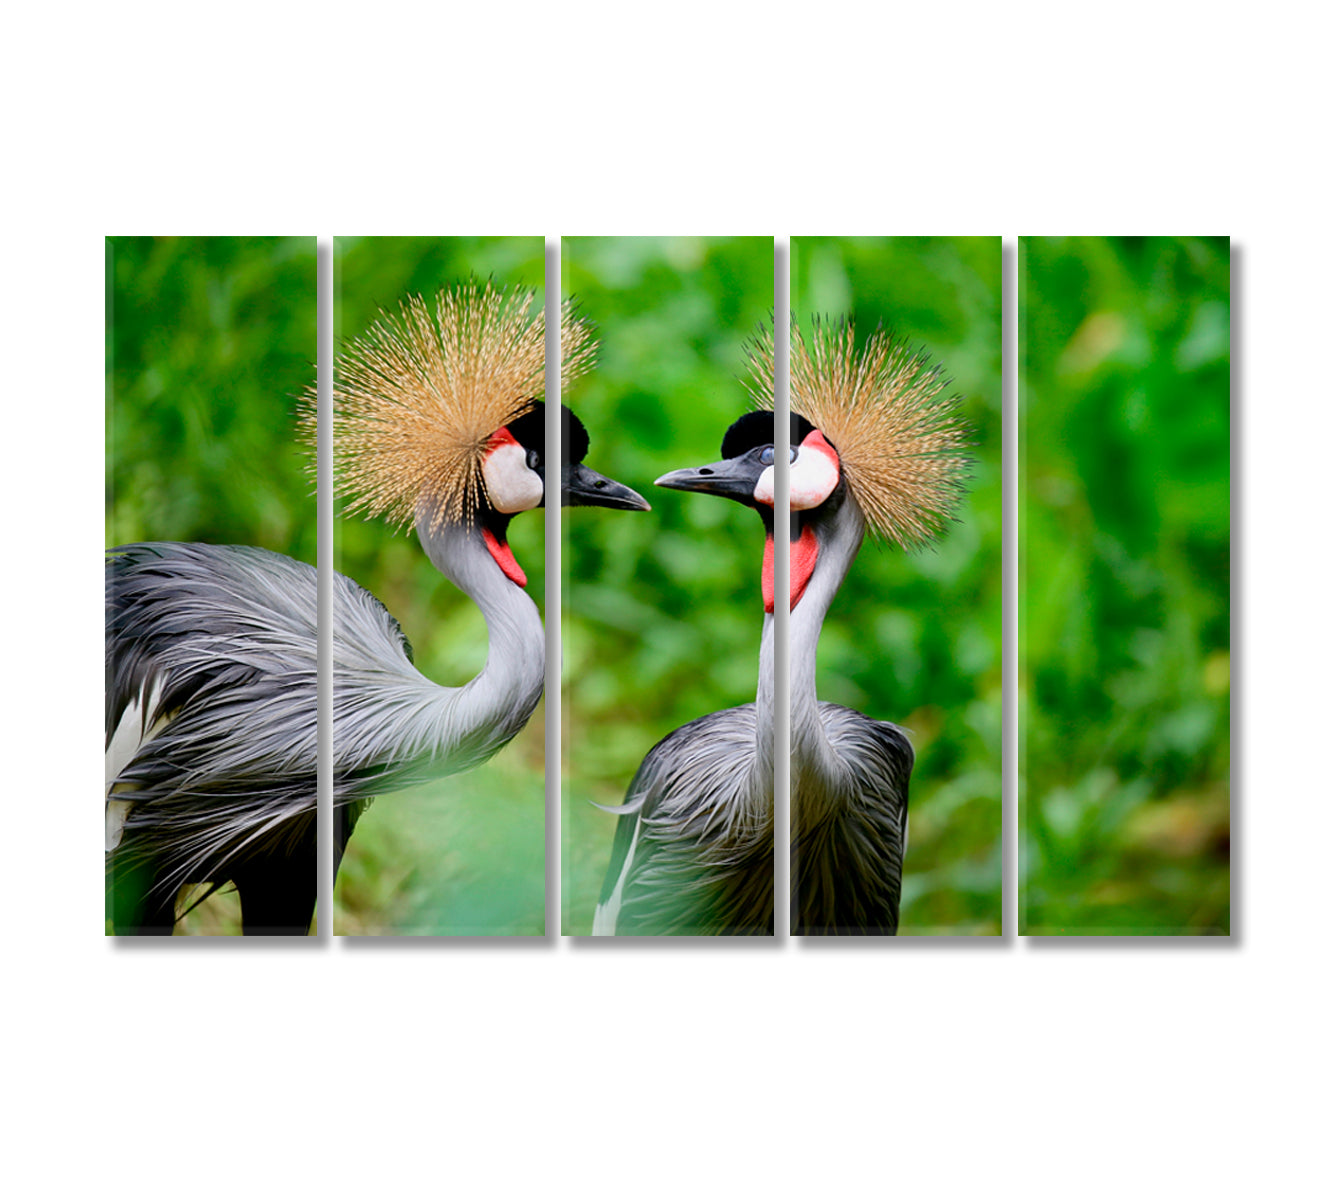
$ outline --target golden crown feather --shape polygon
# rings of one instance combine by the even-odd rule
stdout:
[[[430,512],[430,527],[474,518],[484,493],[482,465],[491,435],[530,410],[545,393],[545,316],[532,289],[498,287],[488,280],[440,290],[433,310],[420,295],[403,299],[396,313],[383,310],[365,333],[348,343],[338,357],[334,378],[332,428],[336,487],[351,498],[348,509],[403,527],[417,522],[423,506]],[[597,343],[587,323],[567,300],[561,306],[561,389],[590,367]],[[315,441],[315,398],[313,390],[305,398],[302,424],[307,442]]]
[[[839,454],[842,473],[873,534],[896,542],[905,549],[919,548],[941,534],[964,495],[971,461],[965,452],[969,432],[959,409],[961,396],[945,394],[949,381],[924,352],[914,352],[906,342],[878,329],[857,353],[852,322],[815,320],[809,340],[792,317],[789,388],[791,408],[821,432]],[[752,396],[766,408],[773,402],[774,354],[772,330],[765,330],[750,348]]]

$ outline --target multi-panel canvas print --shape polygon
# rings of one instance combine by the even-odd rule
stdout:
[[[652,510],[618,514],[564,510],[562,552],[562,931],[571,935],[770,934],[773,926],[772,630],[763,601],[765,527],[751,488],[698,473],[730,455],[724,440],[744,439],[756,458],[773,441],[772,380],[757,388],[749,382],[748,349],[770,323],[774,300],[774,239],[579,237],[562,240],[562,290],[598,332],[597,364],[571,386],[568,397],[599,463],[641,494]],[[771,649],[760,653],[766,628]]]
[[[542,238],[337,238],[334,245],[335,335],[332,430],[336,506],[333,615],[335,934],[542,935],[545,931],[544,525],[547,495],[558,477],[546,463],[545,251]]]
[[[790,630],[792,930],[797,935],[982,935],[1001,933],[1002,554],[1001,485],[1001,250],[999,238],[796,238],[791,240],[791,626]]]
[[[331,254],[333,356],[318,390],[315,238],[108,238],[106,244],[106,658],[105,921],[107,934],[313,934],[320,862],[334,869],[330,931],[340,935],[537,936],[561,934],[604,936],[846,936],[1000,935],[1004,716],[1001,240],[979,237],[619,237],[426,237],[336,237]],[[1018,244],[1018,689],[1018,932],[1032,936],[1230,933],[1230,256],[1227,238],[1028,238]],[[317,496],[333,503],[333,541],[317,571]],[[319,796],[334,836],[319,845]],[[545,818],[559,795],[559,845]]]
[[[1230,932],[1230,241],[1226,238],[1027,238],[1019,246],[1020,426],[1020,933],[1049,935],[1226,934]]]
[[[106,243],[106,928],[113,934],[306,934],[316,902],[316,520],[308,452],[297,439],[298,398],[314,384],[316,344],[316,239],[113,237]]]

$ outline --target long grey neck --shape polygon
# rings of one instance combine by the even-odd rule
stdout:
[[[488,656],[483,670],[462,688],[439,688],[437,750],[468,759],[487,757],[524,727],[543,692],[545,668],[545,636],[538,609],[525,590],[506,577],[486,547],[479,527],[447,523],[432,532],[426,519],[418,521],[417,532],[423,547],[436,568],[475,601],[484,615],[488,632]]]
[[[775,689],[774,616],[766,613],[764,619],[759,659],[759,668],[756,701],[756,748],[753,796],[759,815],[768,816],[773,810]]]
[[[832,514],[821,517],[813,526],[819,548],[816,564],[804,593],[790,616],[790,659],[792,780],[795,819],[805,823],[819,816],[846,791],[841,785],[843,766],[831,748],[820,717],[816,681],[818,643],[824,619],[864,538],[865,524],[860,511],[850,497]]]

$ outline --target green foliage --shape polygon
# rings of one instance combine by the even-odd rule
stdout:
[[[655,508],[650,514],[566,512],[563,547],[563,929],[587,933],[609,854],[615,819],[589,804],[618,805],[639,762],[662,735],[704,713],[754,700],[761,615],[759,580],[763,535],[756,515],[724,500],[652,488],[651,481],[667,471],[717,460],[723,432],[747,407],[745,342],[769,321],[773,302],[772,239],[564,239],[563,288],[602,329],[599,367],[569,397],[593,435],[590,463],[641,490]],[[999,931],[1000,727],[1000,541],[999,246],[996,239],[800,239],[793,245],[793,299],[800,313],[851,314],[866,333],[882,322],[925,346],[950,370],[977,433],[975,487],[957,525],[935,550],[912,556],[868,544],[829,617],[821,647],[821,695],[910,727],[918,750],[903,933]]]
[[[340,934],[539,935],[545,931],[544,713],[541,705],[528,725],[492,762],[476,770],[384,796],[362,817],[338,875],[334,931]]]
[[[307,457],[293,437],[295,400],[314,380],[316,345],[315,239],[311,238],[108,238],[107,245],[106,545],[143,540],[201,541],[261,545],[313,563],[315,556],[313,481],[305,472]]]
[[[1229,929],[1229,245],[1226,239],[1129,238],[1034,239],[1022,243],[1021,699],[1024,735],[1020,905],[1024,931],[1056,933],[1217,933]]]

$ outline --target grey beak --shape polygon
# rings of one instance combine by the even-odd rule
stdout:
[[[595,506],[634,511],[649,511],[651,506],[634,490],[594,471],[580,463],[564,465],[561,471],[561,502],[563,506]]]
[[[656,480],[656,485],[675,490],[698,492],[726,497],[745,503],[752,503],[759,479],[764,469],[750,455],[740,458],[727,460],[704,466],[674,471]]]

